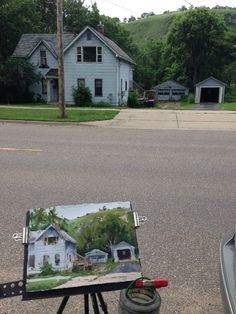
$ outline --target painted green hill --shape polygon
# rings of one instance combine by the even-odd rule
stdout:
[[[129,30],[135,42],[140,46],[144,46],[148,41],[152,39],[156,40],[165,41],[169,29],[170,29],[171,25],[175,19],[179,14],[184,14],[184,12],[172,12],[153,16],[146,18],[123,24],[126,29]],[[236,9],[211,9],[223,17],[227,25],[231,30],[236,32]]]

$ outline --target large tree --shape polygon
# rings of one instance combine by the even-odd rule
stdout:
[[[204,7],[192,9],[178,16],[175,21],[167,39],[167,51],[169,66],[167,70],[167,76],[177,79],[180,78],[185,81],[184,83],[188,84],[192,87],[199,81],[206,78],[207,76],[214,75],[218,77],[225,65],[226,64],[232,61],[232,55],[230,50],[234,48],[228,44],[227,30],[223,19],[213,11]]]

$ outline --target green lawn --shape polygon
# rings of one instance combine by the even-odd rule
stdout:
[[[44,280],[35,282],[31,282],[27,283],[26,288],[27,291],[33,291],[48,290],[52,289],[67,282],[67,280],[62,279],[58,280],[52,279],[48,279],[50,280]]]
[[[219,104],[219,108],[222,110],[224,110],[235,111],[236,109],[236,103],[221,103],[223,104]]]
[[[66,118],[62,119],[59,116],[59,112],[58,108],[30,108],[24,109],[26,108],[8,107],[0,107],[0,119],[7,120],[14,120],[37,121],[42,121],[65,122],[82,122],[104,120],[109,120],[114,118],[119,111],[120,110],[108,110],[84,109],[66,108]]]
[[[190,104],[186,102],[157,102],[156,106],[155,107],[159,109],[176,110],[191,110],[197,107],[197,105],[195,104]]]

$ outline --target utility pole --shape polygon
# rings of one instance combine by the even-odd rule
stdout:
[[[62,39],[63,33],[63,26],[62,5],[62,0],[56,0],[57,2],[57,46],[58,66],[58,79],[59,99],[59,114],[60,118],[65,118],[65,108],[64,89],[64,70],[63,49],[63,43]]]

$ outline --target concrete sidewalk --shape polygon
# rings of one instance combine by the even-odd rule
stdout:
[[[203,130],[236,130],[236,112],[232,111],[189,111],[165,110],[143,109],[124,109],[112,120],[79,123],[82,125],[87,125],[99,127],[112,128],[120,128],[143,129],[180,129]]]

